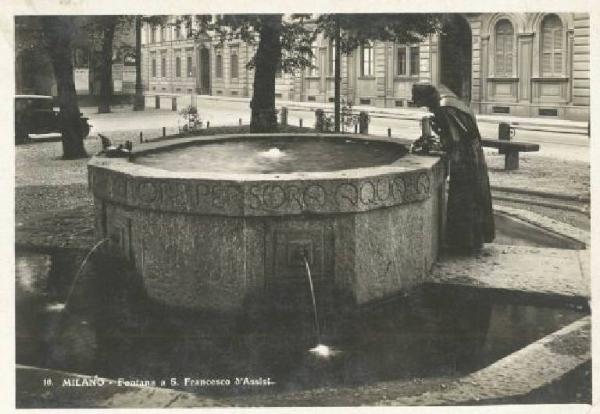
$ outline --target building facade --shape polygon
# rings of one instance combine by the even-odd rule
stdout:
[[[590,22],[588,13],[470,13],[453,15],[440,34],[429,36],[417,44],[395,44],[391,42],[372,42],[341,58],[342,96],[346,102],[379,107],[411,107],[411,84],[425,80],[437,85],[444,84],[470,103],[475,113],[582,120],[588,120],[590,100]],[[183,25],[152,26],[147,23],[142,30],[143,56],[142,71],[146,95],[188,95],[193,94],[238,97],[250,97],[252,93],[253,73],[246,65],[256,48],[241,42],[231,42],[221,45],[207,37],[195,39]],[[276,97],[283,100],[314,102],[332,102],[334,93],[335,50],[330,40],[320,36],[313,45],[313,67],[304,69],[298,74],[281,74],[276,81]]]

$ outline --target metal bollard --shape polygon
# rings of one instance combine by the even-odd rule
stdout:
[[[209,129],[210,125],[210,123],[208,120],[206,123],[206,129]]]
[[[239,118],[239,126],[242,126],[242,118]]]
[[[139,136],[139,142],[142,143],[143,143],[143,135],[142,131],[140,131]]]
[[[301,117],[299,120],[299,127],[302,128],[303,126],[303,120]]]
[[[354,133],[357,134],[358,132],[358,124],[354,124]]]
[[[514,129],[511,128],[510,124],[505,122],[501,122],[499,125],[498,130],[498,139],[504,141],[510,141],[511,138],[514,134]],[[504,154],[505,152],[506,151],[501,148],[499,150],[499,154]]]
[[[388,128],[387,131],[387,136],[390,137],[391,137],[391,128]]]
[[[368,134],[369,116],[367,112],[362,110],[359,114],[359,130],[360,134]]]
[[[323,109],[319,109],[321,108],[315,110],[315,128],[317,132],[323,132],[324,126],[324,117],[325,115]]]
[[[166,135],[166,127],[162,127],[162,136],[165,137]]]

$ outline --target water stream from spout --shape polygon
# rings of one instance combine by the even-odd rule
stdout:
[[[54,304],[49,306],[50,310],[61,311],[67,309],[71,296],[72,296],[78,281],[88,261],[94,252],[103,244],[110,239],[108,238],[104,238],[95,244],[89,251],[84,258],[71,284],[69,291],[63,304]]]
[[[307,258],[304,254],[303,258],[311,294],[312,300],[315,328],[317,339],[317,344],[321,344],[321,339],[319,323],[318,316],[314,286],[312,277],[309,263]]]

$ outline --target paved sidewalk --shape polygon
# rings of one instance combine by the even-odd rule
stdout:
[[[144,137],[157,137],[162,135],[162,128],[166,127],[166,135],[177,132],[183,121],[182,117],[174,110],[148,108],[144,111],[134,112],[130,106],[113,107],[113,113],[99,114],[94,106],[81,109],[89,117],[92,127],[91,134],[104,133],[109,136],[116,131],[130,131],[132,135],[128,138],[138,143],[140,131],[143,131]],[[521,129],[517,131],[514,140],[540,144],[540,152],[523,154],[522,158],[544,156],[565,160],[578,161],[589,163],[590,154],[590,139],[587,135],[564,132]],[[238,125],[240,118],[244,126],[250,123],[250,108],[247,100],[227,100],[203,96],[198,99],[198,108],[203,122],[210,122],[211,127],[218,126],[231,126]],[[404,114],[392,117],[388,114],[398,110],[389,107],[387,114],[377,114],[372,112],[369,133],[378,136],[386,136],[390,128],[392,137],[410,140],[416,140],[421,134],[419,118],[426,112],[417,110],[408,115]],[[299,125],[301,118],[305,127],[313,127],[315,119],[314,109],[307,103],[290,103],[288,119],[289,125]],[[493,123],[480,122],[479,126],[482,136],[493,139],[498,136],[498,125]],[[380,111],[385,108],[368,107],[370,111]]]
[[[547,131],[587,135],[588,127],[588,122],[549,118],[531,118],[506,115],[483,115],[477,115],[478,122],[497,124],[501,122],[508,122],[517,129],[537,131]],[[421,108],[384,108],[367,105],[353,105],[354,111],[366,111],[373,117],[377,117],[394,119],[419,120],[427,111]],[[313,111],[318,108],[333,112],[334,103],[299,102],[295,101],[276,100],[276,107],[287,107],[290,109],[307,109]],[[203,100],[229,101],[236,102],[250,102],[250,98],[214,96],[203,95],[198,97]]]
[[[589,300],[590,296],[589,250],[576,250],[487,244],[478,257],[443,257],[435,264],[427,282],[448,285],[457,285],[487,289],[501,290],[521,294],[525,293],[558,297],[579,302]]]

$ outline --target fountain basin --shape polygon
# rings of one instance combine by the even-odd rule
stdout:
[[[97,156],[89,162],[89,186],[94,195],[97,238],[111,237],[113,246],[132,262],[142,276],[147,294],[154,299],[173,306],[224,311],[240,311],[248,300],[260,300],[263,291],[271,286],[305,282],[303,255],[307,256],[314,278],[319,282],[330,283],[360,304],[390,296],[421,283],[437,257],[444,220],[444,167],[439,157],[408,154],[402,145],[389,139],[354,135],[284,134],[240,134],[189,138],[147,144],[128,159]],[[259,172],[233,168],[229,173],[192,164],[193,168],[161,168],[160,162],[149,165],[148,160],[157,155],[209,145],[252,142],[256,140],[293,143],[311,140],[320,143],[378,146],[399,156],[379,158],[358,168],[331,166],[324,161],[323,172],[314,168],[292,172],[286,167]],[[251,155],[239,154],[241,162]]]

